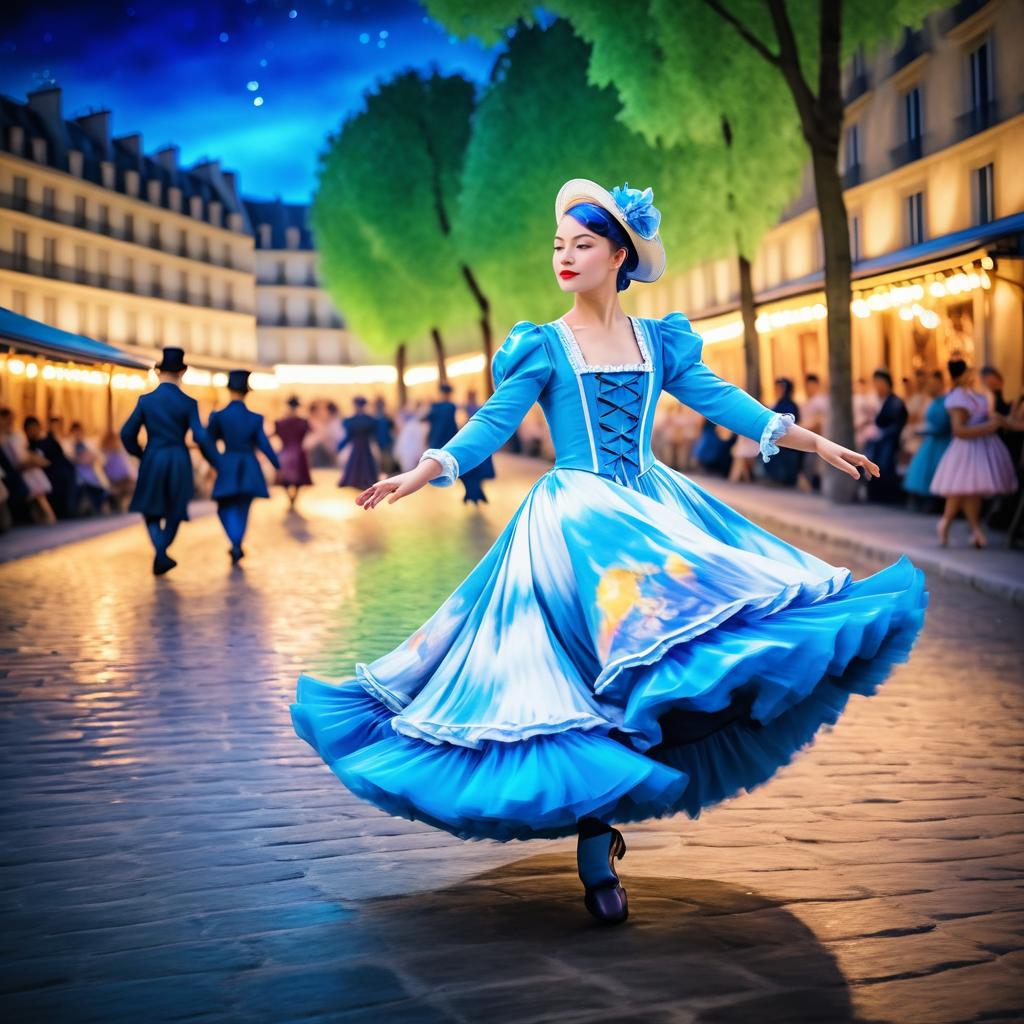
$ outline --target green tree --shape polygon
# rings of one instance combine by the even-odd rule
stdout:
[[[360,335],[375,351],[395,351],[396,339],[429,334],[442,383],[446,378],[443,331],[462,328],[475,318],[480,325],[487,360],[491,353],[490,305],[476,282],[476,275],[457,250],[452,223],[475,100],[474,85],[459,76],[423,75],[411,70],[397,76],[367,97],[365,109],[347,120],[322,155],[312,217],[327,287]],[[407,349],[398,347],[398,358],[403,361]]]

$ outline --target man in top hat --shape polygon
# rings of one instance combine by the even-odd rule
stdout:
[[[378,476],[378,467],[372,451],[371,442],[376,438],[377,422],[375,417],[366,412],[367,398],[358,395],[353,401],[355,408],[355,414],[343,420],[342,425],[344,434],[337,448],[338,452],[342,451],[351,443],[352,448],[338,487],[352,486],[361,491],[377,482]]]
[[[210,414],[208,428],[213,443],[223,442],[224,447],[218,458],[218,471],[212,494],[218,506],[218,516],[231,543],[230,554],[233,565],[245,555],[241,545],[247,528],[249,511],[253,498],[269,498],[265,477],[255,453],[259,448],[276,470],[280,468],[278,457],[265,432],[263,416],[248,409],[245,404],[245,396],[250,391],[248,370],[231,370],[228,375],[228,388],[232,399],[224,408]]]
[[[153,564],[153,574],[162,575],[178,564],[167,554],[182,521],[188,520],[188,504],[194,493],[193,468],[184,437],[189,431],[206,459],[216,468],[217,452],[201,422],[197,402],[181,390],[181,380],[187,368],[182,348],[168,347],[163,349],[162,361],[155,366],[160,382],[156,389],[140,397],[132,413],[121,429],[120,436],[126,450],[141,460],[136,485],[129,509],[143,515],[156,553]],[[139,443],[138,436],[144,426],[148,440],[144,450]]]

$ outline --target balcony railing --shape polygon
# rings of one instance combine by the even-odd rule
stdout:
[[[111,223],[81,216],[71,211],[62,210],[49,205],[30,200],[23,196],[0,191],[0,207],[25,213],[44,220],[86,230],[109,238],[141,245],[149,249],[201,261],[210,265],[233,269],[231,261],[225,263],[213,260],[210,252],[205,250],[199,255],[185,251],[181,246],[164,246],[151,239],[148,245],[144,244],[133,228],[121,229],[114,228]]]
[[[919,30],[913,30],[907,29],[900,47],[894,55],[892,64],[891,73],[895,73],[912,62],[925,52],[923,33]]]
[[[36,276],[144,297],[163,298],[164,290],[160,283],[152,282],[146,285],[127,278],[114,277],[107,272],[98,272],[39,259],[31,258],[19,253],[0,250],[0,269],[9,270]],[[176,289],[168,292],[168,300],[199,307],[251,314],[251,310],[221,299],[215,299]]]
[[[989,128],[999,122],[998,100],[992,100],[986,104],[979,106],[956,118],[955,124],[956,140],[960,141]]]
[[[312,317],[301,318],[297,317],[290,318],[286,315],[281,315],[257,320],[257,327],[320,329],[340,329],[344,327],[344,322],[339,316],[332,316],[327,319]]]
[[[923,152],[923,136],[916,136],[891,149],[890,154],[891,165],[893,169],[897,168],[914,161],[921,159]]]

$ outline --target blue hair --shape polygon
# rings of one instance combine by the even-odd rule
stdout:
[[[588,202],[575,205],[566,212],[588,230],[609,240],[614,251],[620,248],[625,248],[628,254],[617,272],[616,287],[620,293],[628,288],[631,280],[628,275],[638,266],[639,256],[635,247],[627,234],[617,220],[601,206]]]

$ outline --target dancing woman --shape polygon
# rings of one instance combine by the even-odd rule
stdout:
[[[608,924],[627,918],[627,898],[613,864],[627,849],[617,824],[700,810],[763,783],[841,714],[852,691],[870,695],[895,662],[905,659],[924,619],[924,575],[905,558],[863,581],[771,535],[653,457],[650,444],[655,403],[662,389],[728,430],[756,440],[765,462],[782,447],[813,454],[853,477],[878,470],[866,457],[801,427],[715,375],[701,359],[702,340],[678,311],[656,320],[625,315],[617,296],[632,281],[656,281],[666,266],[651,189],[613,189],[578,178],[563,186],[555,202],[554,277],[575,303],[565,315],[547,324],[517,323],[492,361],[496,392],[449,442],[425,452],[416,468],[373,484],[355,498],[364,511],[408,497],[426,484],[448,486],[504,443],[535,402],[542,404],[557,454],[554,466],[537,480],[494,545],[432,617],[395,650],[355,669],[355,678],[334,686],[303,675],[292,711],[294,725],[350,790],[395,815],[425,822],[462,838],[524,839],[578,835],[578,867],[588,911]]]

